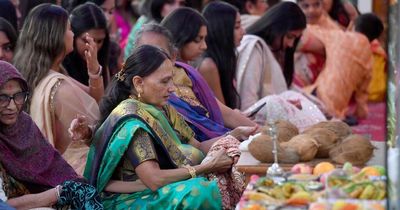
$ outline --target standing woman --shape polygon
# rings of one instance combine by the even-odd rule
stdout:
[[[203,15],[208,22],[208,34],[206,38],[207,48],[204,57],[199,66],[199,70],[202,75],[209,85],[218,99],[220,101],[231,108],[239,108],[239,96],[236,90],[234,83],[236,71],[236,47],[239,46],[241,40],[244,34],[244,30],[241,26],[240,15],[238,11],[230,4],[223,2],[213,2],[208,4],[203,11]]]
[[[25,21],[20,34],[14,59],[14,64],[21,72],[26,79],[29,87],[32,91],[29,99],[26,104],[28,111],[41,131],[49,141],[63,156],[71,166],[81,175],[85,164],[88,148],[85,144],[84,138],[71,144],[71,139],[67,130],[72,120],[78,115],[82,115],[87,116],[89,122],[94,123],[99,117],[99,109],[96,101],[93,97],[89,95],[89,91],[82,89],[78,82],[72,78],[63,74],[62,73],[61,63],[66,55],[73,50],[73,33],[70,28],[68,20],[68,14],[65,10],[58,6],[50,4],[42,4],[32,10]],[[93,48],[89,48],[89,54],[92,56],[95,52]],[[88,40],[94,45],[93,38]]]
[[[16,45],[17,39],[17,34],[12,25],[5,19],[0,17],[0,60],[3,60],[7,62],[11,63],[13,58],[14,53],[14,49]]]
[[[109,79],[108,62],[110,40],[108,31],[106,18],[100,8],[96,5],[92,3],[86,3],[79,6],[72,11],[70,17],[71,29],[74,34],[74,50],[66,56],[63,62],[63,66],[71,77],[83,84],[90,87],[95,78],[99,78],[97,80],[102,80],[105,87]],[[89,49],[92,49],[94,53],[89,56]],[[96,44],[90,45],[91,39]],[[102,95],[100,95],[95,98],[100,99]],[[94,59],[89,59],[91,55]]]

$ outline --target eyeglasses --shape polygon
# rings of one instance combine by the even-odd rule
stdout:
[[[12,99],[13,99],[15,104],[18,105],[23,105],[26,101],[28,97],[29,93],[27,92],[21,92],[17,93],[12,96],[4,95],[6,94],[0,95],[0,107],[4,107],[8,106],[11,100]]]

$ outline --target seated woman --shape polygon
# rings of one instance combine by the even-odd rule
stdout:
[[[12,62],[14,49],[16,45],[17,38],[17,34],[16,32],[10,23],[5,19],[1,17],[0,18],[0,60],[3,60],[11,63]]]
[[[98,102],[102,98],[103,91],[109,80],[110,76],[108,67],[109,61],[109,53],[110,41],[109,32],[107,28],[107,21],[101,8],[94,3],[88,2],[77,7],[72,11],[70,17],[71,29],[74,34],[74,49],[64,59],[62,63],[63,66],[70,76],[83,85],[85,89],[95,88],[100,89],[94,97]],[[101,75],[98,80],[94,79],[97,75]],[[93,49],[90,52],[89,49]]]
[[[72,120],[78,115],[85,115],[91,123],[95,123],[100,116],[98,105],[94,96],[96,91],[101,91],[100,96],[105,91],[102,89],[103,81],[100,72],[93,72],[94,76],[90,78],[92,87],[89,90],[82,87],[80,83],[72,78],[63,74],[64,72],[61,66],[62,61],[66,55],[73,50],[73,36],[68,19],[68,13],[60,7],[52,4],[41,4],[33,9],[29,14],[22,28],[14,58],[14,64],[26,79],[32,91],[26,104],[26,108],[41,131],[47,139],[63,156],[71,166],[75,169],[78,174],[82,174],[85,166],[87,153],[89,149],[84,140],[73,143],[68,133],[68,128]],[[89,47],[87,55],[91,63],[96,63],[95,48]],[[87,37],[88,45],[92,46],[96,44],[93,39]]]
[[[22,208],[25,209],[30,208],[56,205],[60,207],[64,206],[73,205],[70,207],[80,209],[94,207],[91,209],[102,209],[98,196],[94,188],[89,185],[67,180],[78,180],[79,178],[72,168],[48,142],[28,114],[22,111],[29,93],[28,85],[19,72],[10,64],[0,60],[0,177],[5,195],[8,204],[18,209]]]
[[[124,67],[116,76],[107,88],[106,95],[101,102],[102,123],[96,132],[88,157],[88,161],[84,174],[90,181],[102,194],[102,199],[106,209],[110,208],[123,209],[130,207],[134,207],[142,209],[157,209],[161,206],[167,206],[171,209],[221,209],[221,198],[224,209],[232,209],[238,201],[244,189],[244,184],[242,174],[236,171],[232,164],[237,160],[239,153],[238,147],[239,139],[246,138],[255,131],[256,127],[240,127],[233,130],[230,134],[223,138],[218,138],[200,143],[194,138],[194,134],[179,114],[168,103],[168,99],[175,89],[173,82],[173,64],[166,53],[158,48],[148,45],[144,45],[134,50],[133,54],[128,58]],[[140,191],[123,185],[112,191],[116,193],[105,192],[105,188],[113,179],[127,182],[140,180],[148,189]],[[202,175],[206,177],[196,177]]]
[[[196,139],[202,141],[217,137],[238,126],[253,126],[256,124],[239,112],[233,110],[217,100],[212,90],[199,72],[188,64],[201,56],[207,48],[205,41],[207,34],[207,22],[200,13],[190,8],[179,8],[166,17],[160,24],[171,32],[172,36],[168,37],[162,33],[162,37],[156,37],[161,40],[164,44],[166,41],[169,45],[173,43],[177,49],[177,59],[174,70],[174,83],[176,87],[175,94],[171,95],[169,101],[179,113],[183,115],[186,120],[196,134]],[[155,39],[144,38],[143,35],[138,38],[137,43],[144,44],[157,44],[148,42]],[[169,51],[171,55],[175,54],[173,50],[165,49]]]
[[[239,46],[241,40],[244,34],[244,31],[241,25],[240,15],[236,8],[229,4],[224,2],[211,2],[203,9],[203,15],[208,23],[208,33],[206,38],[207,48],[199,65],[199,71],[215,94],[219,101],[220,101],[232,109],[240,108],[240,98],[234,84],[235,83],[236,67],[236,47]]]

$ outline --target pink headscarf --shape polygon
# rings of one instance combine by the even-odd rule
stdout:
[[[42,190],[53,187],[67,180],[77,179],[78,176],[73,169],[47,141],[29,115],[25,112],[21,111],[15,124],[10,126],[5,126],[0,123],[0,161],[8,174],[19,181],[23,182],[28,189],[32,192],[36,192]],[[0,61],[0,88],[7,82],[15,79],[20,81],[23,89],[28,90],[28,86],[22,75],[18,72],[14,66],[4,61]]]

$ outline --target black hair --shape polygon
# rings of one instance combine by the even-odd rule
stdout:
[[[207,26],[207,22],[205,18],[198,12],[191,8],[183,7],[177,9],[164,18],[160,25],[168,29],[171,33],[173,38],[173,42],[175,46],[180,50],[183,46],[192,41],[197,37],[201,26]]]
[[[363,34],[368,38],[370,42],[379,37],[382,33],[384,29],[384,27],[383,23],[380,19],[379,17],[372,13],[367,13],[361,15],[356,18],[354,23],[355,29],[355,31],[359,32]]]
[[[0,18],[0,31],[5,33],[10,42],[11,50],[12,48],[13,52],[16,46],[18,36],[17,33],[12,25],[5,19],[1,17]]]
[[[76,43],[77,40],[80,35],[92,29],[100,29],[104,30],[106,36],[103,43],[102,47],[98,51],[97,57],[100,65],[103,67],[103,76],[105,84],[106,85],[107,80],[109,77],[107,69],[108,65],[109,55],[109,49],[110,41],[106,18],[105,17],[100,7],[93,3],[87,1],[87,3],[80,5],[73,10],[70,17],[71,28],[74,34],[74,50],[64,58],[63,65],[68,72],[69,75],[83,84],[88,85],[89,77],[87,73],[87,65],[85,60],[81,56],[77,50]]]
[[[345,8],[341,0],[332,0],[332,6],[330,10],[331,11],[328,11],[329,16],[336,21],[341,25],[345,27],[347,27],[350,23],[350,17]]]
[[[174,0],[148,0],[146,1],[150,1],[149,7],[149,11],[152,19],[156,21],[158,23],[160,23],[163,18],[161,15],[162,10],[165,4],[170,4],[174,3]]]
[[[20,5],[19,6],[21,14],[20,23],[21,27],[26,17],[31,10],[38,5],[42,4],[43,3],[48,3],[55,4],[58,2],[55,0],[28,0],[24,1],[20,1]]]
[[[247,33],[260,36],[270,47],[276,39],[280,39],[281,44],[281,48],[276,50],[280,51],[284,51],[284,66],[282,66],[283,71],[287,85],[290,86],[292,82],[293,78],[294,70],[294,52],[299,39],[296,40],[293,48],[282,49],[283,41],[284,37],[289,31],[298,30],[302,30],[306,28],[306,18],[304,14],[297,4],[292,2],[281,2],[271,8],[257,21],[247,29]]]
[[[247,2],[251,2],[253,5],[257,4],[258,0],[224,0],[224,1],[229,3],[236,7],[239,10],[240,14],[249,14],[249,13],[246,9],[246,4]],[[271,7],[281,2],[281,0],[266,0],[268,7]]]
[[[129,97],[129,95],[137,95],[136,91],[132,82],[132,78],[135,76],[145,77],[148,76],[157,70],[162,64],[165,60],[170,59],[167,53],[160,49],[154,46],[148,45],[142,45],[142,46],[135,48],[132,54],[128,57],[122,70],[117,74],[121,77],[114,76],[112,80],[108,86],[102,99],[99,105],[101,115],[99,124],[100,126],[118,104]]]
[[[16,9],[10,0],[0,0],[0,17],[2,17],[8,21],[14,28],[15,31],[18,31],[18,21],[17,16]]]
[[[78,6],[83,4],[87,2],[91,2],[99,6],[100,6],[106,1],[104,0],[62,0],[61,6],[69,12],[70,12],[76,8]]]
[[[236,49],[234,41],[234,30],[237,13],[237,9],[225,2],[212,2],[205,7],[202,14],[208,23],[208,34],[206,38],[207,48],[204,57],[209,57],[214,61],[218,69],[220,77],[221,88],[223,93],[225,102],[228,107],[234,108],[238,108],[239,104],[239,96],[233,83],[236,73]]]

